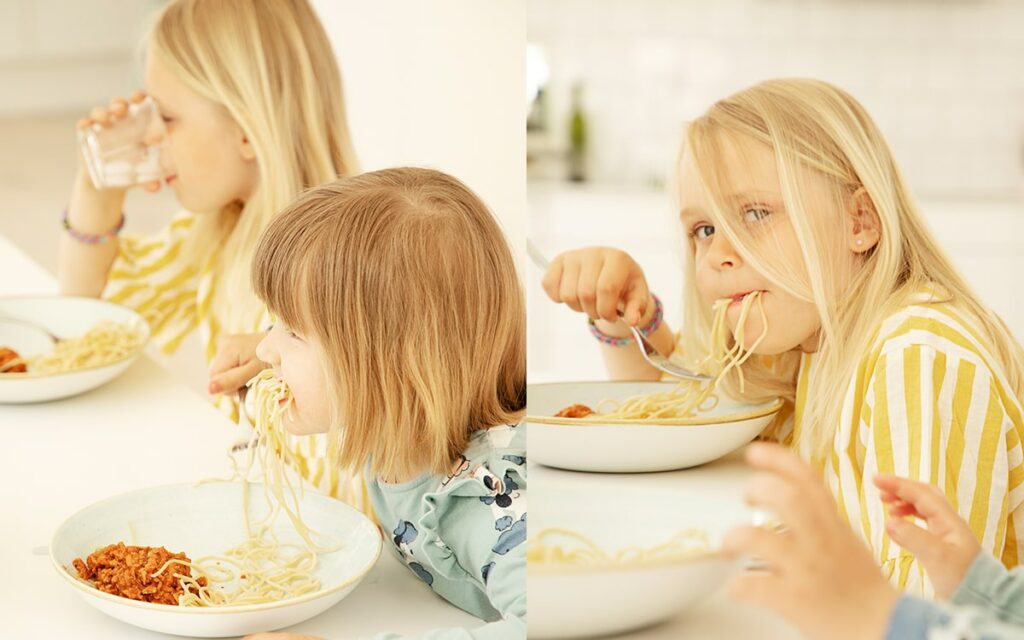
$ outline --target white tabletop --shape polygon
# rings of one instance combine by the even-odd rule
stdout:
[[[144,356],[119,378],[104,387],[65,401],[25,405],[0,405],[0,429],[7,443],[0,449],[0,604],[6,638],[106,638],[172,638],[123,624],[93,609],[62,583],[44,550],[57,526],[72,513],[100,499],[144,487],[229,475],[226,452],[235,436],[234,426],[214,409],[208,401]],[[383,631],[410,634],[443,627],[476,627],[483,623],[439,598],[385,549],[377,565],[352,594],[327,612],[287,630],[334,639],[362,637]],[[57,290],[53,278],[0,235],[0,295],[53,293]]]
[[[597,541],[603,535],[620,539],[630,535],[628,546],[648,547],[664,541],[675,531],[696,528],[706,531],[713,549],[718,547],[725,532],[735,525],[751,521],[751,513],[742,503],[743,486],[753,472],[743,461],[740,453],[736,452],[714,462],[691,469],[658,473],[603,474],[566,471],[531,463],[531,530],[538,531],[550,527],[579,530]],[[707,640],[746,638],[762,640],[799,640],[800,636],[794,628],[771,612],[730,601],[722,588],[665,623],[621,636],[630,640],[654,640],[688,638]],[[613,527],[615,533],[601,530]]]

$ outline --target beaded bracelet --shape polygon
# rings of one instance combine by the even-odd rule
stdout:
[[[592,334],[597,340],[606,345],[620,347],[632,344],[634,340],[632,336],[619,338],[607,335],[600,330],[593,319],[588,319],[589,328]],[[657,296],[652,293],[651,296],[654,300],[655,308],[654,314],[647,326],[639,329],[639,331],[645,338],[655,331],[662,325],[663,315],[663,306],[661,301]]]
[[[65,208],[62,219],[62,226],[72,238],[81,243],[92,245],[105,243],[110,239],[116,237],[123,228],[126,220],[123,211],[119,223],[111,230],[105,233],[96,235],[83,233],[73,228],[69,222],[68,209]]]

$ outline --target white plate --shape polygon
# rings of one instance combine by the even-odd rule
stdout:
[[[593,407],[605,399],[622,400],[635,395],[668,391],[677,385],[671,382],[568,382],[528,385],[527,420],[530,425],[530,455],[532,460],[546,465],[570,470],[604,472],[649,472],[688,468],[720,458],[749,442],[763,430],[782,406],[781,400],[756,404],[739,403],[722,396],[715,408],[690,418],[669,422],[620,421],[614,424],[553,417],[555,413],[570,405],[579,403]]]
[[[139,348],[127,357],[111,364],[54,374],[0,374],[0,403],[24,403],[56,400],[76,395],[103,385],[125,371],[138,357],[149,338],[150,332],[148,325],[138,313],[125,307],[97,299],[59,296],[38,296],[34,297],[0,297],[0,316],[7,315],[27,320],[44,327],[60,337],[73,337],[82,335],[102,321],[113,321],[127,324],[142,333],[142,339]],[[29,327],[7,322],[0,322],[0,347],[12,348],[23,357],[30,357],[49,351],[53,344],[44,334]]]
[[[323,584],[320,591],[272,603],[206,608],[183,607],[141,602],[103,593],[78,577],[71,561],[86,557],[96,549],[119,541],[146,546],[163,546],[173,552],[184,552],[191,558],[220,554],[244,540],[241,483],[215,482],[202,485],[184,484],[148,488],[103,500],[71,516],[58,529],[50,545],[50,556],[59,573],[90,605],[119,620],[143,628],[171,634],[200,637],[238,636],[283,628],[316,616],[348,595],[375,564],[382,549],[382,538],[377,526],[357,510],[333,498],[307,490],[301,502],[301,515],[308,526],[342,543],[340,550],[319,555],[314,576]],[[262,484],[252,483],[249,492],[249,507],[254,519],[266,513]],[[282,543],[299,540],[286,516],[279,516],[273,529]]]
[[[583,569],[560,571],[540,570],[530,565],[528,575],[528,590],[530,603],[529,624],[529,638],[577,638],[617,634],[655,624],[678,614],[718,589],[736,571],[737,563],[715,555],[708,555],[691,561],[587,570]]]

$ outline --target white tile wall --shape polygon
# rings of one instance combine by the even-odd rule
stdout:
[[[880,124],[915,191],[924,198],[1019,198],[1024,178],[1024,3],[1016,0],[644,0],[530,0],[528,38],[545,48],[551,69],[549,113],[552,137],[565,140],[570,86],[583,80],[592,141],[591,170],[596,180],[643,184],[662,180],[674,156],[682,123],[729,93],[771,77],[810,75],[838,84],[859,99]]]

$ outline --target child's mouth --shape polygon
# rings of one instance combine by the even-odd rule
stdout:
[[[757,293],[761,291],[754,290],[736,294],[730,297],[730,306],[741,304],[745,298],[749,295],[753,293]]]

